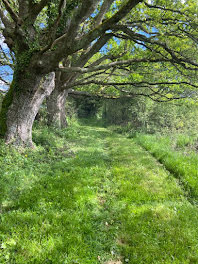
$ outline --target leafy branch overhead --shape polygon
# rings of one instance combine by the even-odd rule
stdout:
[[[184,93],[184,89],[197,88],[197,72],[198,68],[197,53],[198,32],[197,28],[197,13],[198,9],[196,1],[191,0],[187,2],[177,1],[151,1],[131,0],[125,1],[105,0],[101,1],[85,0],[67,0],[15,1],[2,0],[0,11],[1,20],[4,25],[3,33],[5,40],[12,52],[18,57],[27,52],[30,61],[29,66],[35,68],[40,72],[45,74],[53,71],[60,72],[59,76],[61,89],[69,89],[70,87],[83,86],[89,89],[86,85],[91,84],[99,86],[111,86],[118,94],[117,83],[128,86],[118,92],[135,93],[134,89],[142,87],[142,89],[148,88],[152,95],[174,92],[180,97],[194,93]],[[155,87],[147,84],[151,79]],[[114,77],[115,84],[111,81]],[[169,86],[164,88],[164,83]]]

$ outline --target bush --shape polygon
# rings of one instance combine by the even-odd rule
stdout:
[[[107,125],[115,125],[119,126],[118,130],[122,130],[124,133],[128,132],[134,135],[134,131],[152,134],[158,133],[177,132],[182,132],[192,130],[197,131],[198,127],[198,123],[195,117],[198,113],[197,106],[191,103],[183,102],[181,100],[181,105],[176,105],[175,102],[167,103],[160,103],[152,101],[146,98],[123,98],[116,100],[106,100],[103,102],[102,115],[103,119]],[[120,127],[125,127],[123,129]]]

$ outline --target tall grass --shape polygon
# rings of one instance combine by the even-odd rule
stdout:
[[[167,170],[174,174],[177,178],[178,177],[188,192],[190,196],[198,198],[198,153],[196,153],[194,146],[196,146],[197,138],[196,136],[183,135],[165,136],[160,137],[156,135],[146,135],[140,134],[136,137],[136,141],[147,150],[165,166]]]
[[[146,151],[130,139],[104,128],[91,126],[80,126],[76,123],[65,130],[50,129],[44,126],[35,126],[34,131],[34,141],[36,145],[34,150],[22,149],[17,150],[0,142],[0,180],[1,196],[0,219],[0,264],[22,264],[26,263],[43,264],[108,264],[117,263],[127,264],[198,263],[197,241],[198,237],[198,212],[197,207],[186,199],[184,191],[178,181]],[[172,143],[167,137],[166,146]]]

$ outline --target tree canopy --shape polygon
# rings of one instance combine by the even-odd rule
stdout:
[[[30,0],[23,1],[19,0],[14,1],[2,0],[0,11],[0,16],[2,24],[2,33],[14,59],[14,65],[13,98],[17,98],[16,105],[28,100],[23,97],[29,95],[29,102],[36,98],[44,98],[46,94],[42,97],[38,88],[42,78],[47,74],[55,71],[59,81],[58,86],[60,91],[71,88],[78,87],[103,95],[118,96],[123,93],[129,96],[143,95],[158,101],[169,101],[169,100],[195,96],[197,87],[197,71],[198,67],[197,54],[198,33],[197,28],[198,14],[198,6],[195,0],[176,0],[168,2],[164,0],[102,0],[85,0],[42,0],[38,1]],[[7,110],[13,103],[11,99],[10,104],[6,104]],[[24,108],[16,106],[18,110]]]

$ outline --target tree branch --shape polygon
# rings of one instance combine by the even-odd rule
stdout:
[[[89,93],[85,91],[78,91],[71,89],[69,89],[68,95],[69,95],[75,98],[78,97],[76,98],[81,97],[88,97],[102,99],[120,99],[120,95],[119,97],[106,95],[104,94],[97,94]],[[124,97],[123,95],[122,97]]]
[[[0,81],[4,83],[5,85],[9,86],[10,84],[11,83],[7,81],[0,76]]]
[[[121,9],[110,18],[104,21],[101,25],[79,39],[75,41],[75,43],[74,47],[77,47],[72,51],[74,52],[80,49],[84,48],[88,45],[98,37],[100,36],[101,32],[104,32],[110,29],[111,29],[112,26],[116,24],[121,20],[139,3],[143,1],[144,0],[128,0],[128,2],[120,8]]]
[[[163,43],[159,41],[154,40],[151,38],[149,38],[144,35],[137,33],[133,31],[127,27],[122,25],[115,25],[114,28],[116,30],[121,30],[127,34],[123,37],[130,39],[136,41],[138,40],[143,42],[142,45],[145,45],[145,43],[149,43],[153,45],[156,45],[163,48],[167,53],[171,56],[172,60],[180,64],[184,63],[189,63],[190,64],[194,66],[198,67],[198,63],[197,63],[193,61],[188,58],[184,57],[181,53],[172,49],[165,43]],[[183,64],[184,68],[186,66]]]
[[[102,21],[107,11],[108,11],[111,6],[111,4],[115,1],[113,0],[104,0],[104,1],[101,7],[99,12],[95,18],[94,19],[94,25],[95,27],[99,25],[99,23],[100,25]]]
[[[144,93],[136,93],[120,89],[115,84],[114,88],[120,92],[121,92],[121,95],[114,96],[112,95],[106,95],[105,93],[101,94],[93,94],[88,92],[82,91],[78,91],[71,89],[70,88],[68,94],[73,97],[75,98],[78,97],[88,97],[102,99],[114,99],[129,98],[133,98],[138,96],[142,96],[147,97],[154,101],[159,102],[168,102],[174,100],[184,99],[184,97],[175,96],[171,98],[166,97],[168,96],[158,94],[157,92],[151,93],[150,94]],[[163,100],[161,99],[161,100],[155,97],[157,95],[159,95],[159,98],[164,98]]]
[[[185,13],[178,10],[167,8],[155,5],[147,4],[149,3],[144,2],[145,5],[150,8],[157,9],[164,11],[169,11],[175,13],[177,13],[181,15],[185,15]]]
[[[57,39],[54,42],[52,46],[57,45],[57,52],[51,52],[48,56],[48,60],[53,61],[53,64],[56,60],[60,61],[65,53],[65,50],[67,50],[67,54],[70,55],[82,49],[86,49],[94,40],[101,36],[106,31],[111,28],[111,26],[117,23],[127,15],[130,11],[133,8],[139,3],[143,1],[144,0],[128,0],[126,4],[122,6],[118,12],[116,13],[110,18],[106,20],[99,26],[93,29],[93,30],[86,34],[78,38],[74,39],[76,36],[76,31],[80,22],[84,21],[84,17],[82,21],[82,13],[81,15],[79,11],[77,14],[79,15],[74,16],[71,25],[68,32]],[[90,12],[86,12],[86,16],[88,13]],[[88,3],[87,0],[86,3]],[[89,0],[92,1],[94,0]],[[97,3],[99,2],[98,0]]]
[[[32,20],[33,23],[36,19],[38,15],[47,4],[50,3],[51,0],[42,0],[38,3],[31,4],[33,3],[31,1],[30,4],[30,12]]]
[[[63,14],[63,9],[65,8],[66,4],[66,0],[60,0],[58,11],[58,15],[55,21],[53,26],[52,26],[50,31],[48,35],[49,43],[46,47],[43,48],[42,53],[43,53],[48,50],[54,47],[56,43],[55,41],[56,33],[57,29]],[[60,38],[56,39],[56,42],[58,39]]]
[[[66,72],[69,73],[69,72],[86,73],[97,71],[105,69],[109,69],[113,67],[115,67],[119,65],[129,65],[133,63],[148,62],[154,63],[159,62],[169,62],[172,60],[165,59],[159,58],[161,59],[155,59],[144,58],[140,59],[135,59],[123,60],[117,61],[107,64],[90,67],[85,68],[77,67],[67,67],[57,68],[56,71]]]
[[[10,15],[11,17],[15,22],[15,23],[20,24],[22,23],[22,20],[21,19],[14,11],[7,0],[2,0],[2,2],[3,2],[6,9]]]
[[[94,80],[89,80],[91,81],[84,82],[80,82],[80,81],[75,84],[75,86],[95,84],[99,85],[112,86],[125,86],[127,85],[132,86],[136,88],[149,88],[149,86],[164,85],[181,85],[181,84],[190,86],[194,88],[198,88],[198,85],[193,84],[185,81],[177,82],[165,82],[167,81],[161,82],[152,82],[154,83],[148,82],[106,82]]]
[[[78,65],[81,67],[85,65],[91,57],[99,51],[107,42],[113,35],[114,34],[109,33],[107,34],[105,34],[98,39],[88,51],[88,52],[85,53],[81,55],[79,59],[75,64],[75,65],[73,66]]]
[[[1,20],[5,27],[10,28],[12,28],[12,24],[10,20],[6,17],[3,10],[2,9],[1,7],[0,9],[0,16]]]
[[[84,53],[76,60],[75,58],[73,63],[72,61],[72,68],[76,66],[74,65],[80,65],[78,66],[83,67],[95,53],[97,53],[106,42],[111,38],[111,34],[106,34],[102,36],[101,36],[88,51]],[[69,82],[73,81],[78,77],[80,73],[76,72],[73,72],[73,74],[69,74],[68,72],[61,72],[61,79],[64,81],[61,81],[63,87],[67,87],[68,83]],[[71,68],[71,65],[70,67],[67,68]]]
[[[77,10],[75,15],[74,15],[70,24],[70,26],[68,30],[67,35],[66,41],[73,44],[74,43],[72,43],[77,34],[77,30],[78,30],[80,24],[86,20],[93,12],[98,4],[99,4],[100,0],[86,0],[81,4]]]

